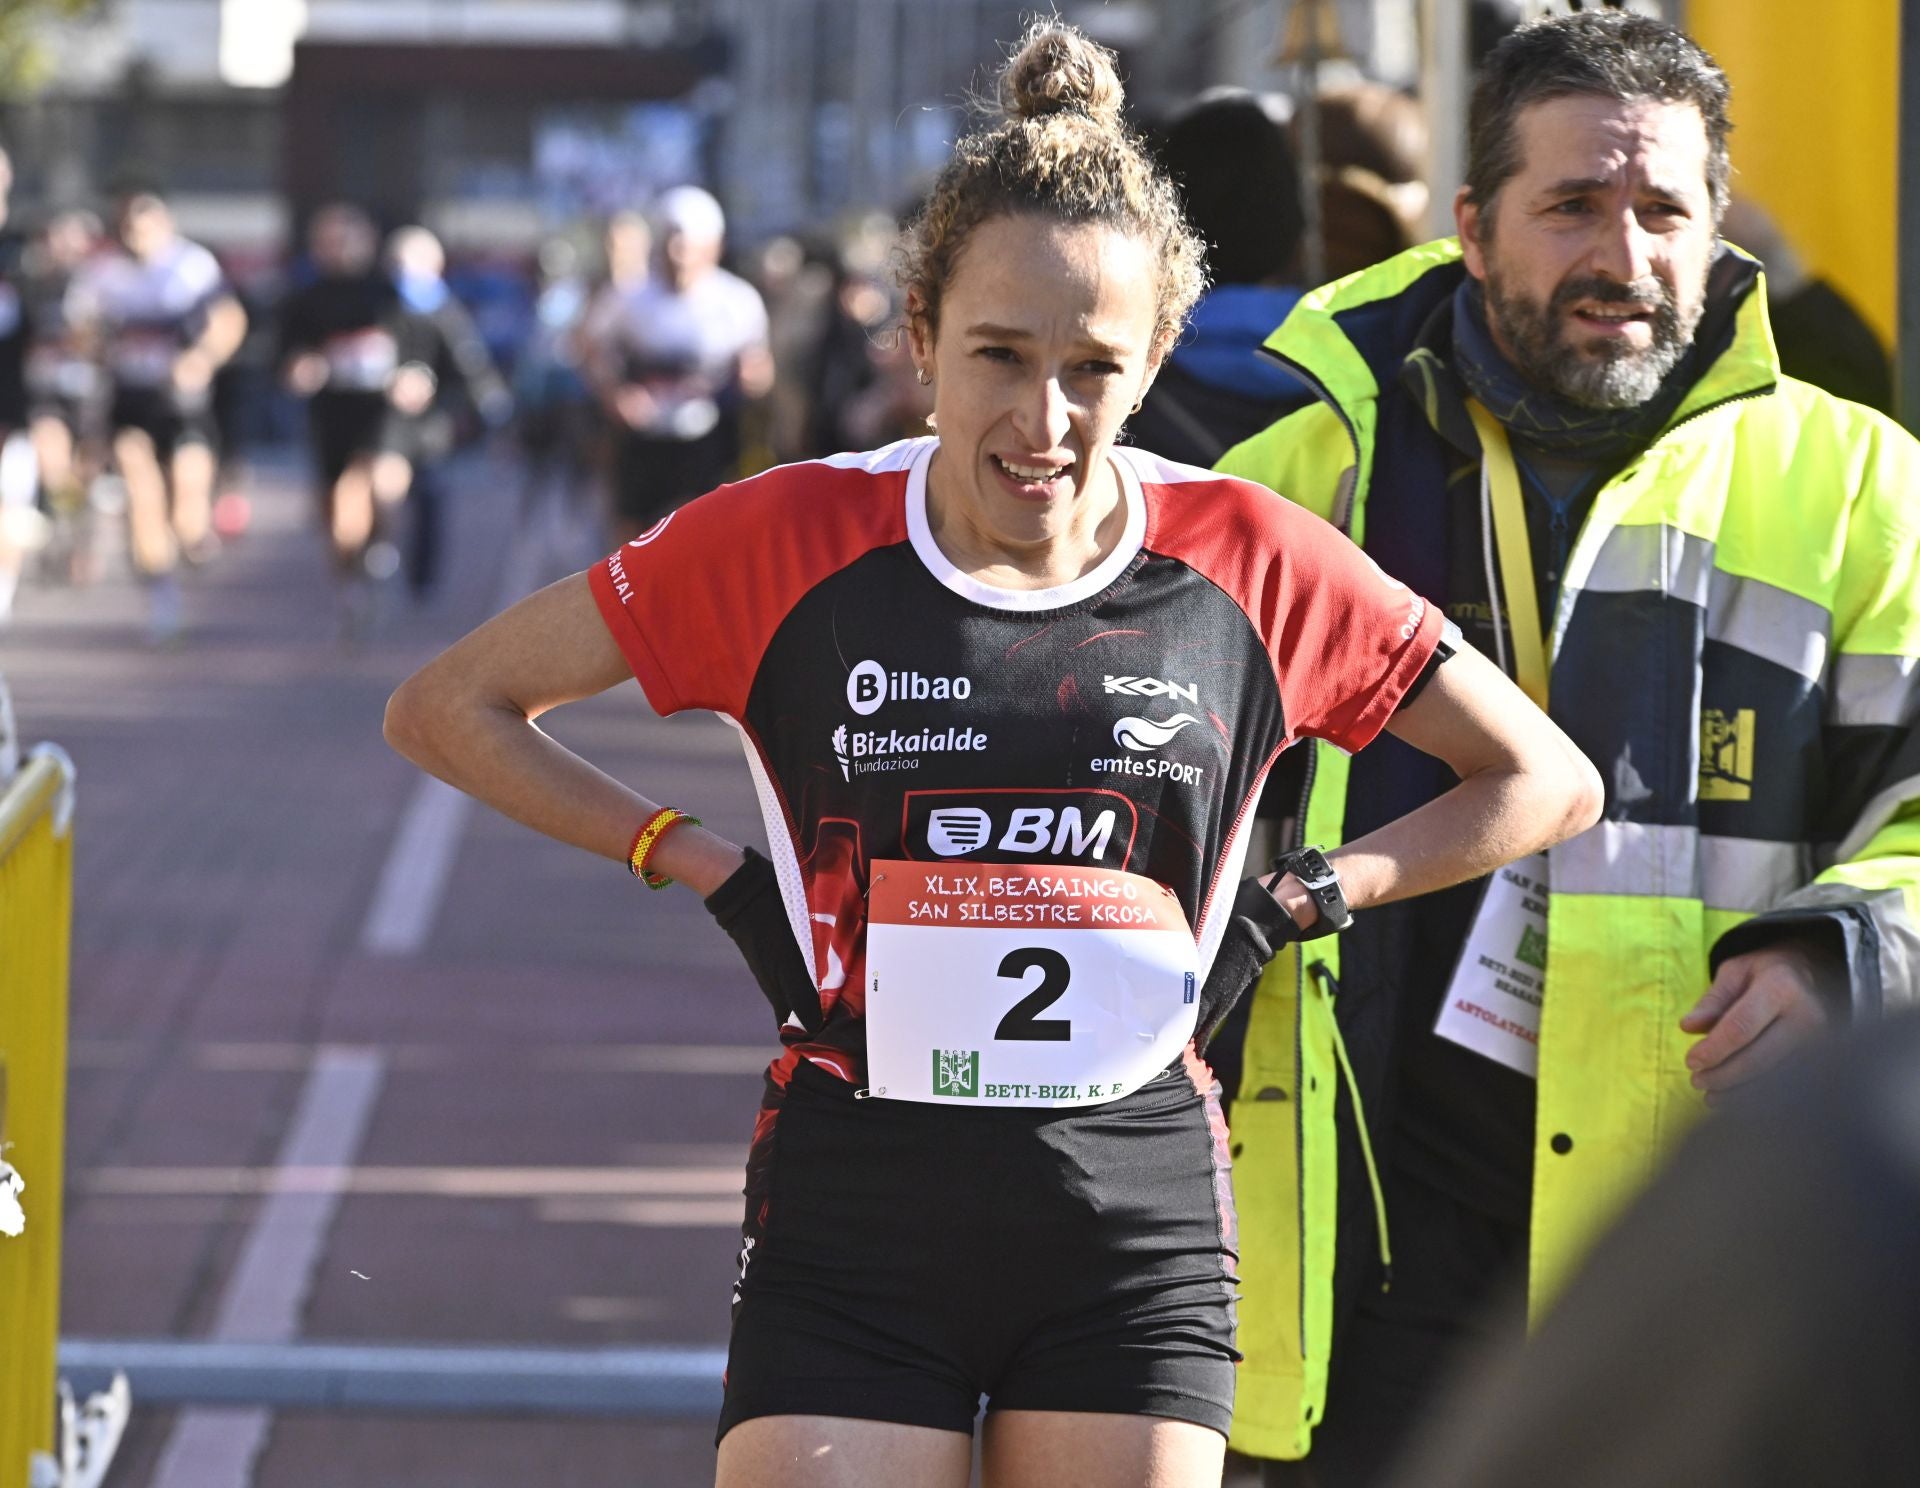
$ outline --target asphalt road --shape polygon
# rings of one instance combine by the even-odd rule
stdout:
[[[550,1347],[722,1348],[736,1254],[741,1164],[773,1028],[763,1004],[690,893],[649,894],[618,868],[569,850],[430,786],[380,740],[380,711],[395,682],[510,596],[587,562],[593,538],[550,506],[525,520],[514,468],[477,457],[458,468],[450,569],[441,595],[418,609],[398,602],[363,647],[344,646],[298,466],[268,466],[251,478],[252,527],[188,583],[185,642],[165,651],[144,644],[142,599],[117,555],[91,588],[29,585],[0,644],[24,736],[65,745],[79,768],[63,1331],[70,1338]],[[133,1424],[109,1481],[116,1488],[469,1488],[710,1483],[712,1418],[665,1420],[166,1408],[137,1398]],[[551,716],[551,733],[613,772],[740,840],[762,839],[734,735],[710,717],[657,721],[632,683]]]

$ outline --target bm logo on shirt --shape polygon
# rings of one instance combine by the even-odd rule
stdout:
[[[1107,790],[1001,790],[907,791],[904,802],[903,840],[907,857],[920,862],[966,858],[978,862],[1071,862],[1126,869],[1137,831],[1138,812],[1127,796]]]

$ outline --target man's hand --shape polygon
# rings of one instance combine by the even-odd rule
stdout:
[[[178,354],[172,365],[171,373],[173,386],[178,393],[191,396],[202,392],[210,383],[217,367],[212,357],[198,347],[189,347]]]
[[[388,396],[390,404],[401,413],[408,416],[417,416],[427,411],[434,399],[437,388],[437,381],[430,369],[419,363],[406,363],[396,370],[389,383]]]
[[[1830,1020],[1829,1001],[1820,989],[1836,977],[1844,985],[1845,969],[1830,951],[1810,939],[1784,941],[1731,958],[1722,964],[1707,993],[1680,1021],[1685,1032],[1705,1035],[1685,1057],[1695,1087],[1705,1091],[1710,1105],[1738,1086],[1762,1075],[1824,1031]]]
[[[298,397],[310,397],[322,390],[330,378],[330,367],[326,357],[318,352],[307,351],[297,354],[286,366],[284,378],[288,390]]]
[[[614,395],[613,404],[615,414],[630,430],[643,431],[650,429],[658,422],[660,415],[659,405],[648,389],[636,383],[621,386]]]

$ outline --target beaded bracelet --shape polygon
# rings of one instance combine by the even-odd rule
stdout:
[[[665,875],[649,871],[647,863],[662,838],[674,827],[683,823],[700,825],[699,819],[670,806],[658,810],[644,822],[633,839],[628,856],[628,865],[631,873],[642,880],[651,889],[662,889],[674,881]]]

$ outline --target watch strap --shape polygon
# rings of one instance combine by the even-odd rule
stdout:
[[[1343,931],[1352,925],[1352,916],[1339,881],[1337,872],[1317,848],[1307,847],[1279,855],[1272,864],[1276,871],[1294,876],[1314,899],[1319,915],[1312,925],[1299,931],[1301,940],[1315,939]]]

